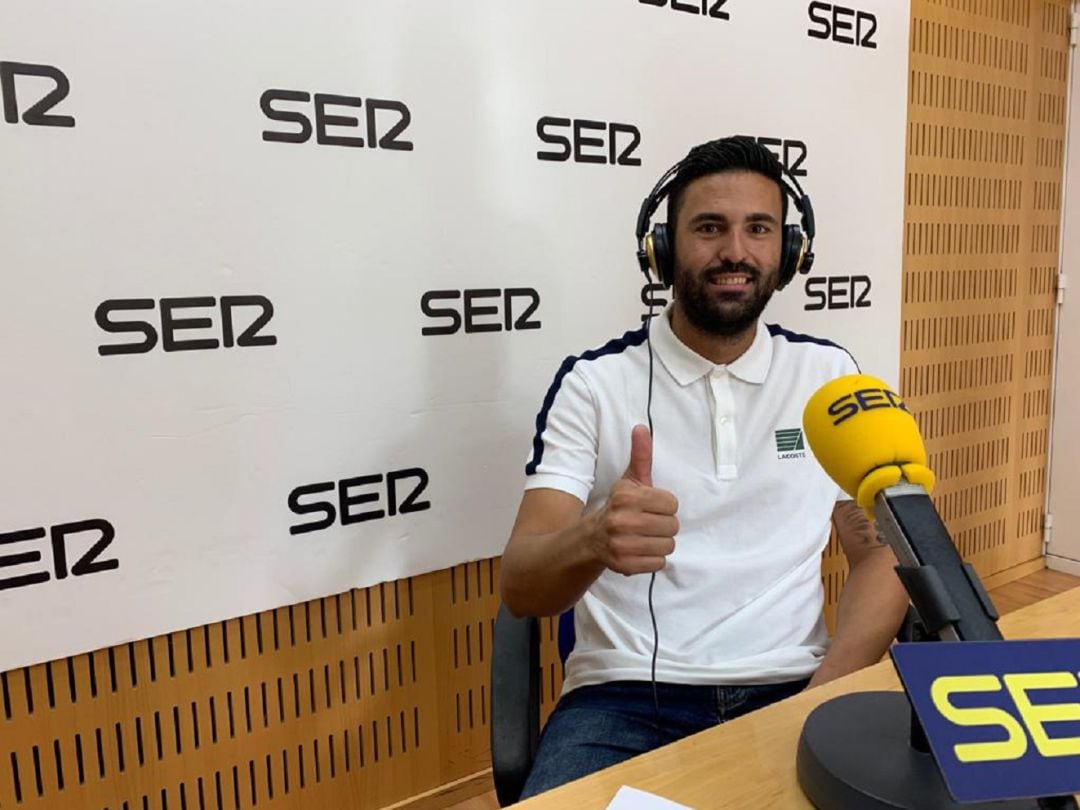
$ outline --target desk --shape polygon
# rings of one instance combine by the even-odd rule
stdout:
[[[522,810],[542,810],[546,808],[570,808],[580,810],[606,807],[621,785],[630,785],[696,808],[813,808],[798,786],[795,767],[797,743],[807,714],[824,701],[844,693],[901,689],[892,661],[883,662],[717,727],[640,756],[519,804]],[[998,623],[1005,638],[1080,637],[1080,587],[1003,616]]]

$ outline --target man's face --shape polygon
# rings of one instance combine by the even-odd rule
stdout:
[[[686,187],[675,225],[675,297],[690,323],[706,333],[721,336],[735,336],[743,333],[756,322],[778,285],[782,234],[782,196],[777,183],[755,172],[739,171],[709,175],[693,181]]]

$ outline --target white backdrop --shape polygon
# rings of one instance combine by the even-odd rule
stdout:
[[[7,0],[0,8],[0,174],[0,358],[4,393],[0,401],[0,671],[501,553],[520,495],[536,412],[561,360],[640,325],[642,284],[634,256],[635,212],[659,175],[696,143],[735,132],[792,141],[818,215],[816,289],[833,289],[832,309],[807,311],[814,301],[800,277],[771,304],[766,319],[847,345],[866,371],[897,383],[909,8],[897,0],[859,0],[861,12],[783,0],[709,0],[728,20],[633,0],[475,0],[453,3],[324,0],[313,3]],[[452,320],[426,316],[420,301],[427,291],[534,289],[538,328],[422,335]],[[630,165],[541,160],[537,121],[546,116],[622,124],[641,133]],[[267,118],[260,102],[267,90],[354,97],[322,101],[326,137],[364,138],[365,146],[265,140],[263,132],[301,133],[304,124]],[[261,296],[274,310],[253,346],[226,341],[222,296]],[[408,107],[409,123],[396,139],[412,149],[370,148],[367,129],[371,98]],[[504,324],[505,292],[472,300],[474,324]],[[316,101],[275,100],[275,117],[303,112],[315,129]],[[237,338],[265,308],[227,303]],[[382,144],[402,114],[376,102],[374,120]],[[608,132],[586,127],[584,155],[608,155]],[[151,327],[158,338],[150,351],[103,355],[101,347],[143,343]],[[847,305],[852,275],[872,280],[862,308]],[[334,504],[334,524],[294,535],[289,529],[325,518],[324,499]],[[343,526],[338,494],[344,478],[349,513],[365,518]],[[52,109],[32,109],[58,85],[69,87]],[[531,294],[514,295],[511,324],[526,310]],[[426,478],[411,511],[396,508]],[[618,134],[616,156],[634,139]],[[462,297],[430,306],[463,308]]]

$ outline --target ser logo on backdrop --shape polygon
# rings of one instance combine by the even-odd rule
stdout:
[[[722,9],[728,4],[729,0],[639,0],[640,4],[659,7],[666,7],[673,10],[715,19],[730,20],[730,13]]]
[[[54,525],[48,529],[40,527],[0,533],[0,590],[14,589],[47,582],[54,577],[58,580],[99,573],[120,568],[118,559],[101,559],[102,552],[115,540],[116,531],[109,521],[99,518]],[[19,567],[25,567],[23,571],[17,572]]]
[[[637,125],[588,119],[574,119],[544,115],[537,121],[536,130],[538,137],[543,143],[555,148],[538,150],[537,158],[542,161],[587,163],[626,166],[641,166],[642,160],[634,154],[641,142],[641,134]]]
[[[822,2],[810,2],[808,12],[811,25],[807,32],[809,37],[834,41],[838,43],[871,49],[878,48],[875,38],[878,27],[877,17],[872,13],[849,7]]]
[[[260,106],[265,116],[272,121],[293,125],[295,129],[267,129],[262,132],[263,141],[301,144],[308,142],[314,133],[317,144],[399,151],[413,151],[413,142],[403,138],[412,120],[410,108],[403,101],[359,97],[278,89],[264,91],[260,99]],[[348,110],[355,114],[343,114]]]
[[[95,312],[95,319],[101,329],[111,334],[140,336],[129,342],[98,345],[98,353],[103,356],[148,353],[156,347],[160,338],[163,350],[167,352],[276,345],[278,337],[260,332],[273,318],[274,308],[269,299],[261,295],[221,296],[219,304],[213,296],[152,299],[110,299],[100,303]],[[160,304],[160,320],[142,319],[120,314],[144,311],[155,311]],[[181,314],[183,310],[202,310],[199,317]],[[220,327],[213,320],[220,310]],[[190,335],[197,331],[203,333],[198,338]],[[241,324],[244,329],[237,336],[237,329]],[[160,330],[154,327],[160,322]]]
[[[428,336],[456,334],[460,331],[467,333],[534,330],[542,327],[541,321],[534,317],[540,305],[540,296],[536,288],[500,288],[454,290],[436,290],[425,292],[420,299],[420,307],[429,324],[420,330],[423,335]]]
[[[656,283],[646,283],[641,290],[641,302],[646,308],[641,318],[643,324],[650,319],[650,310],[655,318],[668,304],[670,299],[670,293],[662,284]]]
[[[71,86],[66,75],[56,66],[4,61],[0,61],[0,96],[2,96],[4,120],[10,124],[19,124],[21,108],[21,121],[30,126],[75,127],[75,119],[71,116],[49,112],[68,96]],[[33,79],[46,79],[53,83],[52,88],[45,92],[41,82]],[[29,78],[21,82],[15,80],[20,76]]]
[[[774,154],[781,162],[792,176],[802,179],[808,176],[808,172],[804,165],[808,156],[808,148],[805,141],[793,139],[784,139],[768,137],[757,137],[756,141]]]
[[[430,479],[426,470],[416,467],[375,474],[298,486],[288,496],[288,507],[296,516],[321,515],[318,519],[292,525],[289,530],[290,534],[295,535],[327,529],[339,522],[343,526],[427,510],[431,508],[430,500],[417,500],[426,489]]]
[[[870,295],[873,283],[867,275],[815,277],[811,276],[805,283],[806,296],[811,300],[803,307],[807,311],[834,310],[868,308],[872,306]]]

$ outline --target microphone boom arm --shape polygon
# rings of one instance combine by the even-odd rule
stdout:
[[[924,487],[905,481],[878,492],[874,500],[874,514],[879,528],[900,564],[896,570],[907,591],[919,619],[930,637],[950,641],[1001,640],[1002,636],[996,624],[998,615],[974,568],[963,561]]]

